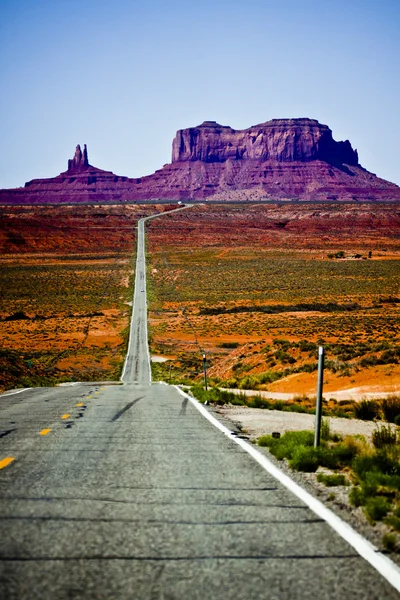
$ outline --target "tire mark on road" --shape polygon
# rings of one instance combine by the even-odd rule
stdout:
[[[117,412],[111,420],[111,422],[115,422],[118,419],[128,410],[135,404],[144,397],[139,397],[126,405],[124,408]]]
[[[5,430],[1,432],[0,433],[0,438],[2,438],[6,436],[15,431],[17,431],[17,428],[13,428],[11,429]]]

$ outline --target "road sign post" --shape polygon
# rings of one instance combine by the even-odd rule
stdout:
[[[204,380],[205,390],[208,391],[207,378],[207,364],[206,355],[204,352],[203,357],[203,364]]]
[[[320,346],[318,356],[318,378],[317,389],[316,406],[315,425],[314,448],[318,447],[320,444],[320,433],[321,429],[322,409],[323,380],[324,364],[324,347]]]

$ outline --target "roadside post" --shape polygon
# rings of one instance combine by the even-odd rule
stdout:
[[[316,404],[315,425],[314,448],[318,447],[320,444],[320,433],[321,429],[322,409],[323,380],[324,364],[324,347],[320,345],[318,355],[318,376],[317,391]]]
[[[207,380],[207,366],[206,355],[204,352],[203,357],[203,364],[204,380],[205,390],[208,391]]]

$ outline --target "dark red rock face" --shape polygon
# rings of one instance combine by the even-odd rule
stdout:
[[[68,170],[53,178],[33,180],[25,184],[24,188],[0,191],[0,203],[13,204],[101,202],[137,202],[141,200],[164,199],[172,200],[205,199],[220,201],[302,200],[307,201],[400,201],[400,187],[384,180],[365,170],[358,162],[358,155],[348,140],[336,142],[329,127],[311,119],[277,119],[238,131],[208,120],[199,126],[178,131],[172,146],[172,162],[151,175],[136,179],[119,176],[89,165],[86,144],[83,151],[77,145],[74,157],[68,161]]]
[[[85,143],[84,148],[83,154],[79,143],[76,147],[74,158],[68,161],[68,172],[74,171],[78,171],[87,170],[89,166],[87,148]]]
[[[358,152],[353,150],[349,141],[341,142],[335,142],[332,137],[332,131],[325,125],[320,125],[317,120],[305,119],[276,119],[244,130],[236,131],[229,127],[222,126],[214,122],[204,122],[201,126],[178,131],[173,143],[172,162],[188,161],[223,162],[230,159],[237,160],[251,160],[285,162],[309,162],[315,160],[321,160],[336,165],[346,164],[351,165],[358,165]]]

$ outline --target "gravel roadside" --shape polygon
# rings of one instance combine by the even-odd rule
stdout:
[[[348,496],[350,487],[341,486],[327,487],[316,479],[316,473],[307,473],[290,470],[287,460],[279,461],[264,447],[258,447],[259,451],[266,455],[269,459],[296,482],[326,505],[336,514],[382,551],[389,555],[392,560],[400,566],[400,553],[387,553],[382,544],[382,536],[390,530],[381,521],[372,526],[363,513],[361,508],[355,508],[350,504]],[[284,433],[288,431],[314,429],[314,415],[298,413],[224,405],[210,408],[214,415],[228,427],[255,444],[257,437],[274,432]],[[372,431],[375,427],[374,423],[352,419],[347,419],[331,417],[323,417],[329,419],[331,431],[343,435],[363,435],[367,438],[371,438]],[[330,472],[326,469],[319,468],[318,472]]]

